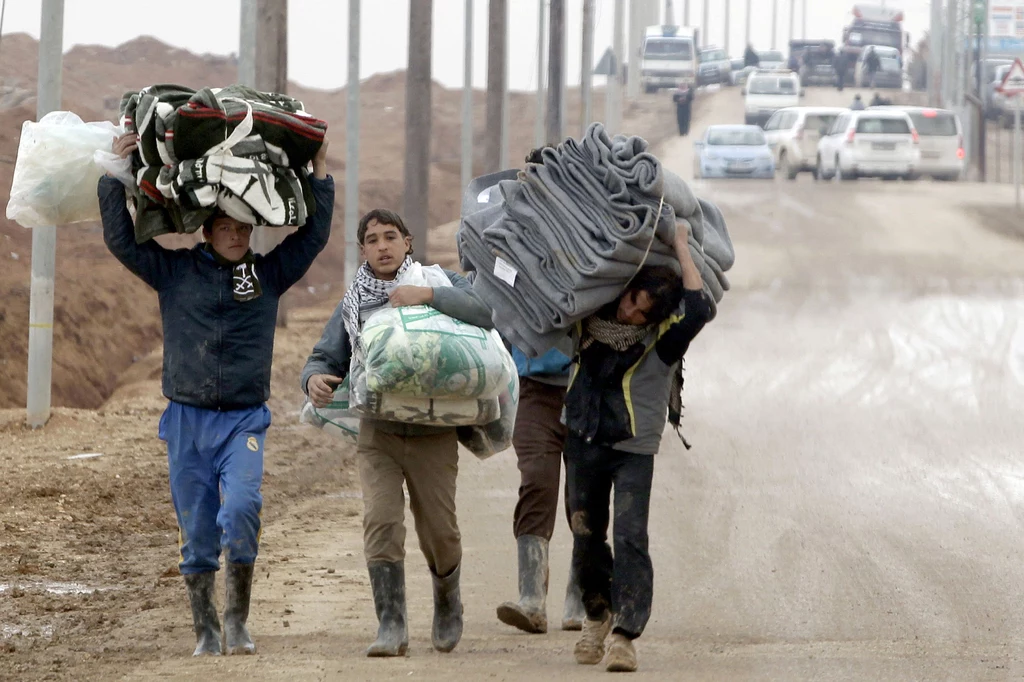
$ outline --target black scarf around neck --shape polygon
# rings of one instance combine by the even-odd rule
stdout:
[[[233,262],[225,258],[214,249],[208,241],[204,246],[204,250],[213,257],[219,265],[232,267],[232,290],[234,300],[241,302],[251,301],[262,295],[262,289],[258,277],[255,271],[255,259],[253,251],[249,249],[243,258],[237,262]]]

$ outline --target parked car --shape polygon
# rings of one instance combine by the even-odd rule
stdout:
[[[701,138],[695,142],[694,178],[753,178],[770,179],[774,177],[775,167],[774,159],[761,128],[751,125],[714,125],[709,127]]]
[[[854,73],[854,82],[857,87],[868,88],[902,88],[903,82],[903,73],[900,52],[896,48],[883,46],[869,46],[861,51],[856,63]],[[866,57],[872,49],[878,55],[880,67],[876,73],[873,81],[865,66]]]
[[[903,178],[908,180],[914,178],[920,163],[919,137],[911,119],[905,112],[888,107],[841,113],[818,142],[816,178],[823,179],[851,180],[860,177]]]
[[[778,172],[788,179],[794,180],[800,172],[814,172],[816,168],[818,143],[823,128],[828,129],[839,115],[848,110],[837,107],[792,107],[779,110],[769,119],[764,128],[767,141],[773,152]]]
[[[744,89],[745,105],[745,124],[764,125],[775,112],[782,108],[797,106],[802,95],[799,77],[793,72],[764,72],[759,69],[749,76]]]
[[[730,59],[730,71],[728,80],[729,84],[734,86],[738,84],[738,73],[745,69],[745,60],[741,57]]]
[[[960,120],[956,113],[945,109],[905,106],[892,106],[884,108],[886,111],[899,110],[905,112],[910,118],[919,137],[920,162],[917,168],[918,174],[928,176],[938,180],[954,181],[962,179],[965,163],[964,140],[963,131]]]
[[[773,71],[788,70],[787,61],[783,53],[778,50],[757,51],[759,62],[758,69],[764,71]]]
[[[706,47],[700,51],[700,57],[697,81],[698,85],[718,84],[729,83],[732,70],[732,64],[725,50],[717,47]]]
[[[1011,67],[1013,62],[998,65],[994,70],[992,79],[987,83],[985,94],[986,99],[985,104],[986,117],[991,120],[1004,121],[1008,110],[1012,115],[1012,110],[1009,109],[1007,98],[997,90],[1005,79]]]

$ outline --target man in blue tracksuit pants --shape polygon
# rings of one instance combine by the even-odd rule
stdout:
[[[317,207],[307,222],[267,255],[256,255],[248,248],[252,227],[219,213],[203,226],[204,243],[189,249],[167,250],[151,240],[137,245],[123,185],[111,177],[100,178],[98,189],[105,241],[115,258],[158,292],[164,337],[162,388],[170,402],[159,422],[159,437],[167,442],[171,492],[179,527],[181,556],[179,566],[187,587],[197,642],[194,655],[244,654],[256,652],[247,627],[254,564],[258,551],[261,522],[264,437],[272,419],[266,404],[269,395],[275,326],[280,296],[301,278],[328,241],[334,202],[334,182],[326,173],[326,139],[313,161],[313,173],[309,180]],[[223,634],[213,598],[215,576],[224,552],[226,593]],[[137,148],[137,135],[127,134],[114,141],[114,152],[125,158]]]

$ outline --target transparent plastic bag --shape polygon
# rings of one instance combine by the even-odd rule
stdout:
[[[519,377],[514,372],[505,390],[499,397],[500,417],[496,420],[484,425],[457,427],[458,441],[479,459],[485,459],[511,448],[519,400]]]
[[[73,112],[59,111],[45,115],[39,122],[26,121],[23,126],[6,216],[24,227],[54,226],[100,219],[96,183],[104,172],[93,159],[97,151],[110,149],[119,129],[110,122],[86,123]]]
[[[350,408],[350,394],[348,378],[346,378],[333,394],[331,402],[325,408],[317,408],[307,398],[300,413],[299,421],[344,439],[354,444],[358,438],[360,417],[357,412]]]

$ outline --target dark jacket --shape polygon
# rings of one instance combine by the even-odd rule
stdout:
[[[212,410],[230,410],[260,405],[269,398],[273,347],[279,297],[303,276],[329,239],[334,202],[334,181],[331,177],[321,180],[309,177],[317,208],[306,224],[285,238],[270,254],[255,256],[255,270],[262,287],[262,296],[249,302],[236,302],[232,292],[232,268],[218,264],[199,244],[191,249],[167,250],[152,240],[137,245],[131,216],[127,209],[124,187],[119,181],[108,177],[100,178],[98,190],[106,246],[121,263],[158,292],[163,327],[164,347],[162,386],[165,397],[176,402]]]
[[[343,379],[349,375],[352,351],[350,339],[344,324],[343,300],[338,305],[325,327],[320,340],[316,343],[301,374],[300,388],[308,394],[307,383],[314,374],[329,374]],[[434,287],[431,307],[448,316],[469,324],[489,330],[493,328],[490,308],[480,299],[467,279],[454,272],[445,270],[452,287]],[[407,436],[419,436],[432,435],[449,431],[456,427],[435,426],[373,420],[376,428],[383,432]],[[380,309],[360,310],[360,325]]]
[[[758,54],[752,47],[748,46],[744,53],[744,66],[748,67],[752,66],[757,67],[760,63],[760,59]]]
[[[608,446],[621,451],[643,454],[657,454],[668,414],[672,367],[681,360],[691,342],[710,317],[710,306],[703,292],[686,290],[680,310],[648,335],[647,339],[621,352],[601,343],[595,343],[578,354],[565,402],[565,422],[570,432],[588,442]]]

